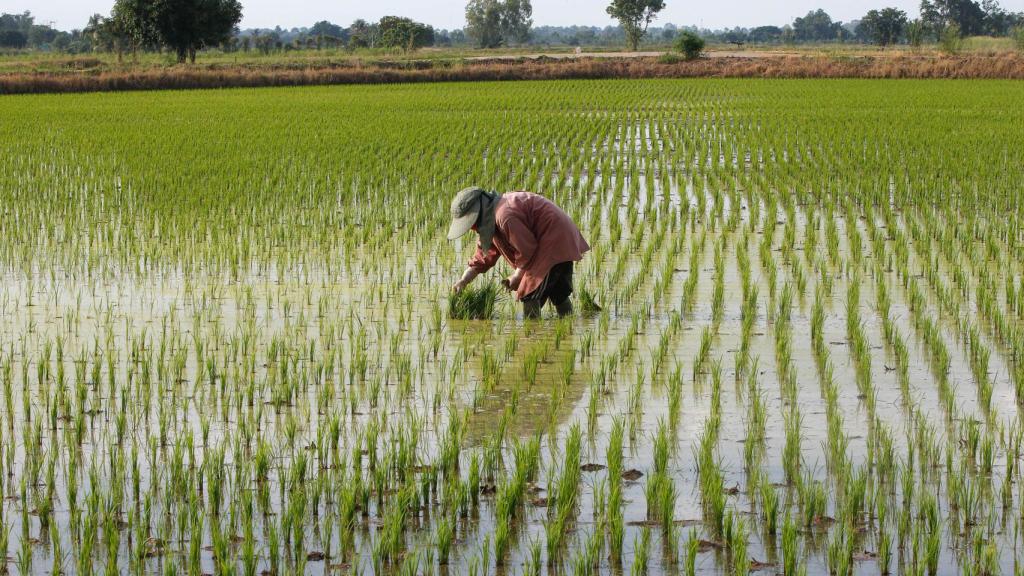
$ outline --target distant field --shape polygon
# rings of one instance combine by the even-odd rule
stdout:
[[[1024,83],[1010,81],[758,80],[699,79],[398,85],[0,97],[0,493],[0,554],[17,573],[319,574],[328,569],[367,574],[745,574],[754,569],[798,574],[1011,572],[1024,537],[1021,408],[1024,404]],[[452,192],[471,184],[544,193],[571,213],[594,248],[577,269],[578,317],[525,324],[510,298],[500,298],[492,321],[449,320],[448,291],[473,247],[444,240]],[[603,308],[586,310],[583,290]]]
[[[0,63],[0,95],[9,94],[286,86],[537,80],[700,78],[905,78],[928,79],[1024,79],[1024,54],[1004,49],[965,50],[955,55],[944,54],[933,47],[920,49],[825,45],[798,49],[760,46],[714,46],[700,58],[689,62],[674,54],[657,52],[585,52],[579,55],[567,52],[526,53],[513,50],[446,52],[441,50],[426,50],[408,55],[373,52],[311,52],[267,55],[223,54],[206,55],[195,65],[170,64],[166,56],[147,54],[118,63],[112,55],[70,57],[23,54]]]
[[[510,57],[541,54],[573,54],[573,47],[528,47],[483,50],[472,48],[425,48],[409,54],[400,51],[373,49],[361,49],[354,51],[342,49],[287,51],[262,54],[257,51],[225,53],[217,51],[202,52],[196,65],[203,66],[318,66],[348,62],[357,62],[427,60],[455,60],[467,58]],[[115,53],[73,54],[26,52],[0,53],[0,74],[33,71],[45,71],[58,72],[70,69],[130,69],[140,67],[177,67],[174,55],[145,53],[123,55],[120,63]],[[937,46],[927,45],[918,50],[905,46],[896,46],[883,49],[876,46],[849,44],[833,44],[788,46],[749,44],[739,46],[728,44],[709,44],[707,50],[709,54],[744,52],[810,56],[833,55],[895,55],[913,53],[933,54],[938,52]],[[964,53],[1014,52],[1014,42],[1008,38],[974,37],[965,40]],[[581,46],[582,51],[589,54],[624,53],[622,47]],[[666,44],[643,46],[640,52],[659,53],[672,51],[672,47]]]

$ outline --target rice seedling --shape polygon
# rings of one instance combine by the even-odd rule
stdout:
[[[448,309],[450,318],[461,320],[474,320],[489,319],[493,316],[497,299],[499,295],[499,286],[494,283],[487,283],[479,286],[471,286],[457,293],[452,293],[449,297]]]
[[[630,572],[632,576],[645,576],[648,572],[648,561],[650,545],[650,528],[645,526],[641,529],[640,533],[639,540],[634,540],[634,561]]]
[[[879,571],[1009,573],[1020,522],[1020,398],[1024,396],[1024,252],[1020,236],[1020,90],[1007,83],[597,80],[552,82],[91,95],[0,100],[0,205],[0,471],[0,549],[11,555],[10,569],[30,573],[295,573],[341,566],[353,573],[464,573],[570,571],[580,573],[751,572],[750,556],[779,554],[783,574],[871,565],[855,552],[874,547]],[[507,307],[493,278],[449,297],[447,276],[463,267],[474,243],[443,243],[449,191],[473,184],[544,193],[580,223],[593,250],[576,266],[575,319],[526,325]],[[703,531],[678,534],[683,509],[700,515]],[[961,127],[962,142],[943,139],[951,121]],[[661,538],[663,554],[651,554],[651,531]]]

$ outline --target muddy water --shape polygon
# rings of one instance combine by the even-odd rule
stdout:
[[[436,270],[419,284],[403,282],[399,270],[374,275],[372,263],[337,277],[306,272],[301,281],[254,275],[241,281],[175,276],[78,285],[7,273],[0,289],[0,332],[11,376],[12,411],[5,409],[8,468],[21,471],[28,462],[21,431],[34,423],[21,408],[27,404],[38,419],[53,405],[57,347],[63,350],[64,383],[74,383],[78,366],[85,366],[84,387],[99,389],[89,370],[99,357],[101,381],[108,379],[108,357],[120,382],[140,375],[130,358],[163,349],[183,354],[182,379],[156,376],[151,406],[134,409],[132,427],[141,448],[156,438],[162,399],[172,398],[171,436],[203,435],[203,422],[209,422],[209,446],[237,435],[238,412],[220,404],[216,390],[226,382],[210,376],[208,362],[231,375],[233,350],[248,341],[254,358],[266,358],[277,345],[292,351],[302,385],[289,403],[265,404],[260,419],[264,436],[280,439],[278,457],[283,464],[292,457],[282,441],[290,417],[300,422],[295,446],[307,450],[317,441],[316,430],[331,415],[319,409],[318,399],[327,379],[309,376],[323,359],[335,357],[338,387],[327,406],[344,413],[344,440],[352,444],[373,418],[401,420],[411,413],[422,419],[420,461],[431,462],[451,410],[469,410],[464,451],[477,453],[515,397],[518,405],[507,431],[514,438],[542,437],[542,470],[517,528],[517,543],[504,566],[489,566],[485,572],[518,573],[526,557],[526,542],[544,540],[548,511],[542,500],[554,475],[561,469],[560,451],[569,428],[579,422],[587,431],[582,463],[591,465],[582,477],[579,518],[570,531],[569,550],[580,549],[597,527],[593,519],[596,489],[609,479],[602,468],[613,418],[637,422],[627,437],[624,468],[644,474],[623,484],[626,566],[633,564],[633,545],[647,516],[644,486],[653,464],[651,444],[660,422],[669,420],[666,380],[677,364],[684,375],[682,412],[672,426],[673,454],[668,468],[679,493],[674,513],[683,533],[710,540],[701,522],[700,490],[692,451],[712,409],[708,369],[689,377],[705,327],[715,332],[709,358],[722,361],[721,425],[718,452],[732,509],[752,526],[748,555],[759,562],[776,562],[782,553],[758,528],[756,498],[749,493],[742,446],[747,434],[745,377],[735,375],[732,360],[740,344],[741,282],[735,251],[741,232],[728,232],[709,215],[692,215],[670,234],[686,234],[666,295],[647,308],[650,278],[602,314],[577,316],[567,324],[560,345],[554,344],[557,322],[524,323],[514,302],[503,300],[493,322],[453,322],[443,317],[446,270]],[[943,327],[942,338],[951,353],[949,380],[955,387],[956,420],[948,421],[899,279],[889,271],[892,318],[909,345],[910,395],[915,413],[931,422],[942,446],[959,442],[968,418],[997,431],[1016,422],[1017,414],[1006,358],[994,352],[990,375],[995,387],[990,415],[978,404],[974,378],[955,331],[927,288],[928,311]],[[786,435],[782,415],[788,406],[780,391],[772,309],[776,306],[757,249],[764,228],[756,222],[748,251],[760,297],[751,348],[768,411],[763,471],[787,500],[795,495],[785,483],[782,458]],[[808,274],[807,289],[793,298],[792,355],[797,385],[795,400],[803,416],[802,466],[818,480],[829,481],[825,467],[826,413],[810,341],[810,312],[820,275]],[[866,429],[872,425],[857,387],[847,332],[845,298],[851,274],[841,266],[828,266],[832,287],[825,303],[824,340],[828,343],[852,462],[858,467],[867,461]],[[880,327],[873,282],[862,272],[859,310],[869,343],[877,414],[892,431],[898,455],[906,452],[914,426]],[[452,565],[438,570],[465,574],[494,530],[494,503],[485,496],[478,511],[459,528]],[[16,499],[4,503],[6,521],[13,526],[9,551],[21,550],[25,537],[38,542],[31,572],[48,573],[53,561],[36,512]],[[681,301],[691,245],[704,235],[694,309],[682,315],[682,330],[672,339],[668,363],[652,374],[653,354]],[[119,449],[111,434],[111,399],[88,393],[87,435],[82,449],[84,461],[107,458]],[[645,319],[627,358],[607,378],[607,387],[593,404],[591,385],[602,358],[615,353],[638,313]],[[601,276],[618,256],[613,246],[604,262],[584,262],[579,281],[610,295],[640,272],[632,257],[622,279]],[[725,236],[724,311],[717,326],[713,319],[714,248]],[[360,565],[369,570],[372,544],[379,537],[380,519],[375,508],[357,529]],[[829,535],[824,529],[804,540],[809,574],[826,574],[825,542]],[[525,355],[538,344],[545,351],[533,386],[524,386],[521,375]],[[185,542],[169,542],[165,549],[144,562],[146,571],[158,570],[184,552]],[[656,528],[649,569],[655,573],[678,573],[682,565],[665,560]],[[429,548],[434,526],[427,514],[407,537],[410,548]],[[704,574],[724,571],[724,553],[713,549],[700,552],[696,567]],[[865,224],[839,221],[840,259],[851,260],[847,225],[867,236]],[[269,383],[277,366],[269,361],[233,378]],[[943,545],[939,573],[958,573],[955,547]],[[485,384],[481,358],[487,353],[500,364],[495,385]],[[351,367],[363,353],[368,367],[357,385],[342,367]],[[142,464],[142,485],[161,482],[159,464]],[[668,208],[677,210],[683,198],[698,202],[694,190],[669,192]],[[857,573],[878,573],[877,562],[865,553],[854,567]],[[629,413],[630,393],[641,378],[641,413]],[[50,371],[46,386],[33,379],[45,350]],[[53,521],[63,528],[70,522],[69,509],[57,500]],[[741,210],[741,227],[748,225],[749,207],[728,202],[722,211]],[[311,521],[306,531],[310,549],[318,548],[319,527]],[[776,295],[791,280],[789,268],[780,264]],[[802,240],[808,220],[798,212],[795,237]],[[58,529],[65,551],[74,547],[67,529]],[[779,217],[773,249],[780,244],[786,216]],[[203,570],[214,571],[211,552],[203,552]],[[578,351],[587,337],[595,344],[588,357]],[[322,573],[325,564],[311,561],[305,573]],[[67,478],[57,474],[55,492],[64,494]],[[870,553],[877,546],[869,535],[859,545]],[[621,569],[602,559],[601,572],[615,573]],[[401,390],[401,370],[410,371],[408,390]],[[561,372],[571,357],[573,370],[566,383]],[[996,458],[995,475],[1005,474],[1004,458]],[[519,343],[507,357],[504,348],[513,337]],[[940,512],[949,514],[949,501],[939,497]],[[130,543],[119,552],[128,566]],[[264,388],[261,401],[270,403],[272,391]],[[228,465],[244,454],[228,452]],[[59,418],[55,428],[62,431],[70,424]],[[18,518],[27,510],[27,533]],[[912,269],[926,265],[914,255]],[[411,260],[397,268],[415,270]],[[798,239],[796,258],[805,258]],[[612,206],[624,220],[626,209]],[[1013,565],[1007,551],[1002,566]],[[989,334],[984,343],[997,350]]]

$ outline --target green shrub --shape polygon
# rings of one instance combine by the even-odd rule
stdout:
[[[663,64],[676,64],[684,60],[684,58],[674,53],[669,52],[662,54],[658,57],[658,63]]]
[[[906,36],[911,47],[915,48],[920,48],[923,43],[927,30],[925,24],[919,19],[915,19],[907,24],[906,31]]]
[[[949,54],[956,54],[960,52],[963,46],[963,40],[959,26],[955,24],[950,24],[940,33],[940,47],[943,52]]]
[[[1011,35],[1014,41],[1016,47],[1018,51],[1024,52],[1024,25],[1016,28],[1012,31]]]
[[[677,36],[675,43],[676,50],[682,53],[687,60],[692,60],[698,58],[705,47],[705,43],[704,39],[694,33],[688,31],[684,31]]]
[[[453,319],[468,320],[490,319],[493,315],[499,289],[498,285],[494,283],[487,283],[482,285],[468,287],[457,293],[452,293],[449,297],[449,317]]]

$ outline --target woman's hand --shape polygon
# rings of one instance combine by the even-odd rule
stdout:
[[[467,268],[460,279],[452,286],[452,292],[457,294],[461,292],[477,277],[478,273],[472,268]]]
[[[502,283],[510,291],[514,291],[518,290],[520,284],[524,273],[522,269],[518,269]]]

